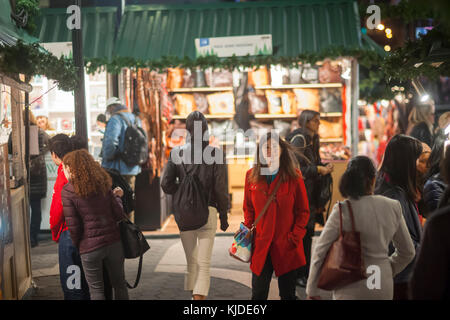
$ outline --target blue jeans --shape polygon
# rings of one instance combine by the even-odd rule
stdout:
[[[58,251],[59,255],[59,260],[60,280],[64,295],[64,300],[90,300],[89,288],[85,278],[81,260],[78,249],[73,244],[68,229],[67,231],[62,232],[59,239]]]

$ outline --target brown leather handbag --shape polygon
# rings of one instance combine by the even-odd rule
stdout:
[[[352,231],[345,232],[343,231],[342,208],[341,202],[338,203],[339,207],[340,221],[340,236],[332,245],[329,250],[322,267],[318,282],[318,288],[326,290],[334,290],[347,285],[367,278],[363,261],[361,248],[360,233],[355,231],[355,223],[351,203],[347,199],[346,203],[347,203],[352,223]]]

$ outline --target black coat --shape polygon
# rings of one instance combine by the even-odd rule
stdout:
[[[313,228],[315,223],[314,214],[313,214],[318,207],[317,202],[318,192],[321,190],[318,190],[320,176],[317,169],[317,166],[322,164],[319,151],[320,146],[319,141],[319,136],[317,135],[311,137],[305,129],[299,128],[287,135],[286,140],[292,144],[304,157],[296,154],[297,161],[299,162],[301,171],[303,176],[308,198],[309,206],[311,212],[307,227]]]
[[[411,289],[412,299],[417,300],[450,300],[450,206],[447,206],[435,212],[430,219],[426,221],[420,252],[417,257],[417,260],[411,281]]]
[[[188,172],[193,171],[201,183],[204,190],[209,190],[210,194],[204,197],[209,197],[209,201],[208,205],[216,208],[219,213],[220,221],[227,222],[227,214],[229,207],[228,184],[228,171],[223,152],[219,149],[208,146],[206,148],[205,153],[212,154],[218,153],[218,157],[222,158],[223,164],[204,164],[184,164]],[[166,194],[175,194],[178,189],[179,183],[184,178],[185,174],[181,164],[175,164],[173,159],[175,159],[177,154],[181,156],[185,152],[189,152],[191,144],[189,143],[182,146],[174,148],[164,170],[161,182],[161,187]]]
[[[412,132],[411,130],[410,136],[415,138],[422,142],[426,143],[431,149],[433,146],[433,136],[429,129],[428,125],[424,122],[421,122],[413,127]]]
[[[45,131],[40,128],[38,128],[39,155],[30,156],[30,198],[35,199],[40,199],[46,197],[47,189],[47,171],[45,161],[45,155],[49,149],[49,136]],[[10,155],[13,152],[12,147],[12,135],[10,135],[8,142],[8,148]]]
[[[438,208],[439,202],[442,197],[447,186],[445,182],[444,182],[439,172],[426,180],[423,191],[423,199],[427,208],[429,213],[433,212]],[[427,218],[429,216],[424,216]]]
[[[422,237],[422,228],[415,203],[409,198],[403,189],[388,182],[386,180],[383,174],[378,174],[377,180],[375,194],[384,196],[399,201],[401,205],[404,218],[416,251],[416,256],[420,249],[420,244]],[[412,273],[415,261],[415,257],[412,262],[401,272],[394,277],[394,283],[405,283],[409,281]],[[391,242],[389,254],[393,254],[394,250]]]

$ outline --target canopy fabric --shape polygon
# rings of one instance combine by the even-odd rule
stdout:
[[[0,1],[0,45],[5,45],[12,46],[16,44],[17,40],[21,40],[27,43],[34,43],[39,41],[39,39],[33,37],[28,34],[25,30],[18,28],[14,22],[11,17],[11,7],[9,1]]]
[[[119,57],[126,57],[145,60],[156,60],[166,56],[188,57],[195,60],[195,49],[194,38],[271,34],[273,43],[273,55],[277,57],[293,57],[303,53],[313,53],[332,46],[343,46],[349,48],[362,48],[359,13],[356,1],[352,0],[298,0],[294,1],[224,3],[216,3],[189,5],[155,5],[127,6],[121,22],[115,46],[114,54]]]
[[[81,11],[82,20],[83,52],[85,58],[105,58],[110,59],[112,55],[114,44],[114,40],[116,32],[116,27],[117,7],[83,7]],[[65,8],[46,8],[40,10],[41,14],[37,21],[37,28],[36,35],[42,43],[61,42],[68,42],[72,41],[72,31],[67,28],[67,19],[71,16],[67,13]]]

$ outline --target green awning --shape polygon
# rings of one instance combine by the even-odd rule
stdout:
[[[15,45],[17,40],[21,40],[27,43],[34,43],[40,40],[31,36],[24,30],[17,27],[15,23],[11,18],[11,9],[10,2],[5,0],[0,2],[0,45],[3,44],[10,46]]]
[[[347,48],[361,48],[360,20],[356,0],[299,0],[297,1],[224,3],[214,3],[190,5],[158,5],[126,6],[117,38],[114,52],[116,56],[147,60],[156,60],[166,56],[177,56],[182,59],[185,55],[195,60],[195,48],[194,39],[199,38],[233,36],[267,34],[272,34],[274,57],[293,57],[303,53],[313,53],[332,46],[343,46]]]
[[[83,47],[84,57],[89,58],[106,58],[110,59],[112,54],[116,29],[116,19],[117,7],[86,7],[81,9],[82,13],[82,23]],[[66,12],[66,8],[47,8],[40,10],[41,14],[37,20],[37,28],[36,35],[42,43],[57,42],[68,42],[72,41],[72,30],[67,29],[66,21],[69,16]]]

